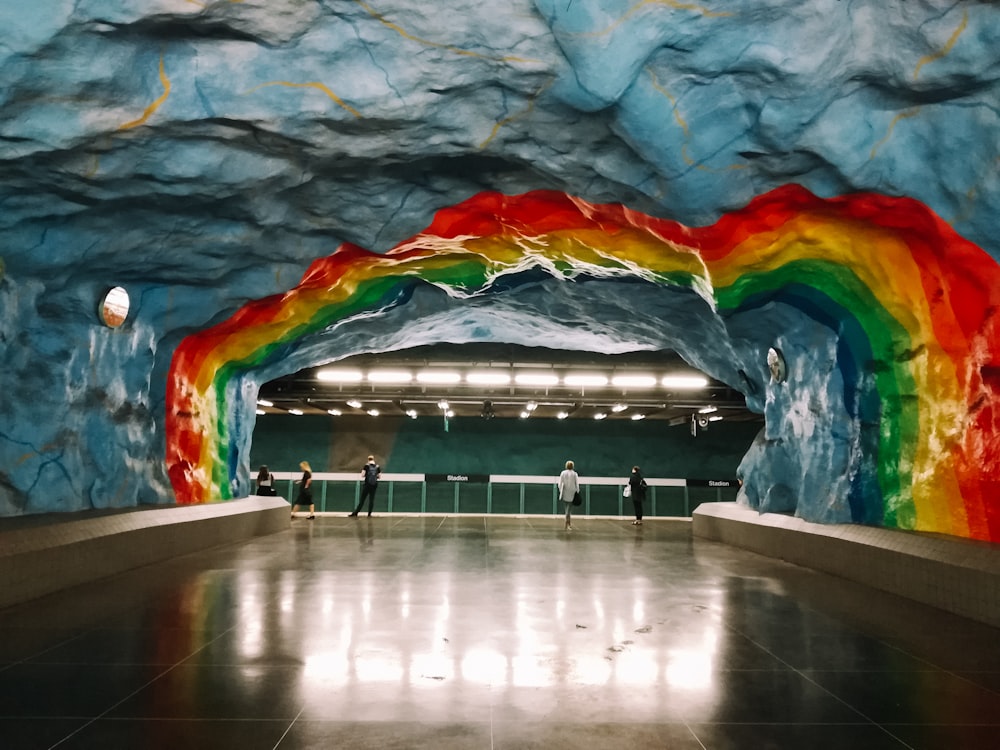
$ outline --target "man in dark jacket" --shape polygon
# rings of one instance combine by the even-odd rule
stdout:
[[[358,506],[349,517],[357,517],[367,498],[368,502],[367,516],[371,517],[374,500],[375,495],[381,473],[381,468],[375,461],[373,456],[369,456],[368,461],[362,469],[361,472],[363,478],[362,489]]]

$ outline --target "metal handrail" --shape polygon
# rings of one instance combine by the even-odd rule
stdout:
[[[458,515],[463,486],[486,487],[486,514],[523,515],[561,515],[557,492],[558,476],[530,475],[483,475],[487,481],[452,481],[446,483],[454,485],[451,510],[444,512]],[[380,502],[384,507],[378,512],[427,513],[427,474],[383,472],[380,479]],[[350,509],[343,503],[334,512],[353,510],[360,498],[362,477],[360,472],[314,472],[312,476],[313,500],[318,512],[328,512],[328,505],[333,505],[330,488],[339,485],[350,485],[353,489],[341,496],[340,501],[350,500]],[[680,490],[683,497],[683,512],[682,516],[670,515],[662,517],[690,517],[692,512],[690,491],[691,481],[697,481],[702,487],[706,481],[714,483],[716,489],[714,502],[721,502],[723,490],[733,489],[736,480],[691,480],[684,478],[645,478],[649,489],[647,516],[657,517],[657,492]],[[579,514],[592,515],[591,489],[598,487],[617,487],[618,517],[630,514],[632,505],[621,495],[628,478],[580,476],[579,481],[584,502]],[[518,485],[519,512],[493,511],[492,490],[497,485]],[[525,488],[534,485],[551,485],[551,509],[545,513],[527,513]],[[393,499],[397,485],[420,484],[420,510],[393,511]],[[272,472],[278,494],[292,504],[296,494],[296,481],[301,478],[301,472]],[[596,515],[610,516],[614,514],[604,513]]]

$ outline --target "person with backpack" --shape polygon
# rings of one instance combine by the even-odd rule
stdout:
[[[374,456],[369,455],[367,463],[362,468],[361,473],[363,478],[362,489],[359,502],[357,508],[348,517],[357,517],[362,508],[367,498],[368,506],[367,516],[371,517],[374,500],[375,495],[381,473],[381,467],[375,463]]]
[[[634,466],[630,475],[626,489],[626,496],[630,496],[633,502],[635,514],[635,520],[631,523],[634,525],[642,525],[643,513],[643,504],[646,494],[647,483],[643,477],[639,466]]]

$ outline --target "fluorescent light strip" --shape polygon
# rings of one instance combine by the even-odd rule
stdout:
[[[302,411],[298,409],[290,409],[289,408],[288,413],[294,415],[299,416],[304,415]]]
[[[466,382],[470,384],[481,385],[505,385],[510,383],[512,377],[507,373],[501,372],[479,371],[471,371],[465,375]]]
[[[324,382],[346,383],[351,382],[359,382],[364,378],[361,370],[338,368],[319,370],[316,375],[317,379]]]
[[[256,404],[262,406],[267,407],[272,407],[275,405],[271,401],[263,399],[258,399]]]
[[[418,382],[429,384],[455,384],[461,382],[461,376],[458,372],[444,371],[436,371],[430,370],[417,373],[416,378]]]
[[[373,370],[368,372],[367,378],[370,383],[388,383],[392,384],[399,383],[408,383],[412,381],[413,377],[412,373],[407,371],[389,370]]]
[[[708,381],[705,377],[699,376],[671,376],[669,375],[662,378],[661,383],[664,387],[668,387],[682,389],[699,389],[708,386]]]
[[[566,375],[562,381],[569,386],[606,386],[608,383],[608,379],[605,375],[591,374],[578,374],[574,375]]]

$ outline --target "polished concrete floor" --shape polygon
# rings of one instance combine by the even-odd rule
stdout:
[[[238,748],[242,750],[312,748],[674,748],[678,750],[849,749],[973,750],[1000,747],[1000,631],[860,586],[691,536],[687,521],[649,520],[639,528],[625,520],[579,519],[568,534],[559,518],[405,517],[347,518],[295,519],[289,531],[173,560],[0,611],[0,748]]]

